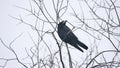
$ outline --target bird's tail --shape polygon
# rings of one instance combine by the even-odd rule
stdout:
[[[77,43],[79,46],[87,50],[88,48],[86,45],[78,40]]]
[[[76,44],[70,44],[73,46],[82,52],[84,51]]]
[[[76,45],[74,47],[81,51],[82,52],[84,51],[79,47]]]

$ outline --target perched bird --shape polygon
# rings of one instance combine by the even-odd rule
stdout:
[[[71,31],[70,28],[66,26],[66,22],[68,22],[66,20],[61,22],[58,24],[58,34],[62,41],[65,41],[63,42],[68,43],[76,48],[82,52],[84,51],[80,48],[81,47],[87,50],[88,48],[84,43],[80,42],[73,32],[72,33],[72,29]]]

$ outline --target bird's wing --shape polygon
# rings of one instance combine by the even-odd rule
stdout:
[[[77,39],[77,38],[73,32],[66,26],[66,29],[65,29],[67,33],[67,37],[69,37],[69,39]]]
[[[77,38],[73,32],[66,26],[65,25],[63,29],[65,30],[63,30],[64,32],[65,37],[64,35],[64,41],[68,43],[73,42],[75,40],[77,40]]]

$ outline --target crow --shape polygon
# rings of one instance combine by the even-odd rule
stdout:
[[[73,46],[82,52],[84,51],[80,48],[81,47],[87,50],[88,48],[84,43],[80,42],[73,32],[72,33],[72,29],[71,31],[70,28],[66,26],[66,24],[67,20],[64,20],[58,24],[58,31],[57,32],[62,41],[64,41],[64,42],[69,44]],[[80,47],[79,48],[79,46],[80,46]]]

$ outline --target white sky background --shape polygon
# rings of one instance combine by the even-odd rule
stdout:
[[[36,39],[37,37],[35,32],[31,30],[31,28],[25,25],[21,24],[19,26],[19,21],[16,20],[10,17],[11,16],[17,17],[21,16],[31,24],[33,24],[32,22],[36,21],[34,19],[34,18],[27,16],[27,14],[27,12],[19,8],[15,7],[16,6],[25,7],[23,8],[28,8],[30,7],[29,2],[29,0],[0,0],[0,38],[2,38],[2,39],[7,45],[15,38],[22,33],[22,36],[16,40],[14,44],[13,43],[13,48],[15,49],[17,53],[20,58],[24,58],[26,57],[25,48],[29,49],[29,48],[34,45],[33,44],[30,38],[28,33],[32,34],[32,36],[36,36],[34,38],[35,42],[37,39]],[[79,30],[74,32],[77,36],[79,40],[83,42],[90,48],[91,46],[92,45],[88,43],[92,43],[93,41],[90,36],[81,30]],[[13,58],[14,56],[11,52],[0,43],[0,59],[1,57],[8,58]],[[76,49],[71,49],[71,54],[73,59],[74,57],[74,61],[75,60],[81,59],[80,60],[86,55],[87,51],[84,52],[86,53],[82,53]],[[66,15],[62,17],[62,19],[67,20],[72,24],[74,24],[76,27],[78,24],[74,22],[78,22],[69,14],[73,12],[71,11],[69,11],[71,12],[64,14]],[[99,46],[99,50],[109,49],[113,49],[113,47],[112,46],[108,46],[109,44],[109,42],[104,39],[103,41],[102,39],[100,43],[99,41],[99,45],[105,44],[103,45],[105,46]],[[56,43],[52,41],[49,35],[45,38],[50,45],[51,45],[51,50],[52,48],[54,52],[57,47]],[[79,13],[79,9],[75,6],[79,6],[79,3],[72,0],[70,2],[70,3],[75,10],[75,11]],[[15,63],[15,61],[11,61],[13,62],[9,62],[7,67],[5,68],[22,68],[18,66],[11,63]],[[84,4],[82,2],[81,5],[83,9],[84,10],[86,10],[86,11],[83,11],[86,13],[90,11],[87,11],[86,8]],[[0,66],[3,62],[5,61],[0,61]],[[44,56],[47,54],[43,53],[41,54]],[[45,51],[47,49],[44,49],[41,51]],[[87,17],[89,17],[89,14],[88,16],[84,15]],[[68,27],[72,27],[68,24],[66,24],[70,26]],[[63,50],[66,48],[61,49]],[[78,15],[83,15],[81,14],[80,14]],[[48,26],[47,26],[45,27],[50,27]],[[27,17],[27,19],[25,18]],[[49,7],[49,4],[48,5]],[[56,35],[57,37],[57,34]],[[52,42],[54,43],[51,43]]]
[[[28,6],[29,8],[28,4],[28,1],[26,0],[0,0],[0,36],[4,41],[7,45],[15,38],[22,33],[24,33],[21,38],[17,39],[19,40],[17,42],[16,40],[15,47],[16,45],[15,50],[19,53],[17,54],[21,56],[19,57],[24,56],[25,58],[24,53],[25,55],[24,51],[26,50],[23,48],[27,46],[25,45],[29,45],[31,44],[29,40],[26,38],[28,38],[26,34],[27,30],[28,32],[29,30],[28,26],[27,29],[23,24],[22,26],[18,25],[16,25],[20,22],[16,20],[11,18],[10,16],[13,16],[18,17],[20,15],[24,15],[25,13],[24,11],[15,7],[15,6],[19,6],[27,8]],[[4,57],[5,58],[12,58],[15,56],[11,53],[13,52],[11,52],[0,43],[0,58]],[[13,62],[9,62],[6,68],[20,68],[22,67],[18,67],[21,65],[18,66],[16,63],[15,65],[16,61],[11,61]],[[3,65],[3,62],[5,61],[0,61],[0,65]],[[30,43],[27,43],[28,42]]]

